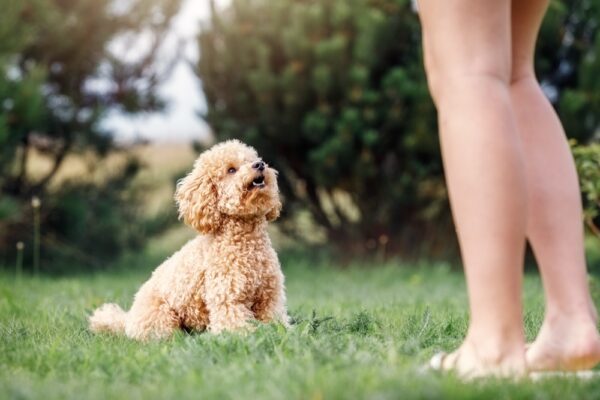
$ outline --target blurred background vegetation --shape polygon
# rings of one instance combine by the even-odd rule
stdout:
[[[202,25],[196,41],[200,59],[193,66],[199,85],[188,89],[202,91],[209,107],[203,118],[211,125],[215,140],[236,137],[256,147],[265,160],[278,169],[286,207],[277,227],[280,245],[324,248],[341,259],[405,257],[448,258],[456,255],[456,245],[448,206],[438,142],[435,110],[428,94],[422,64],[420,26],[409,0],[232,0],[224,9],[209,0],[212,17]],[[182,2],[175,0],[0,0],[0,189],[0,265],[13,266],[20,253],[16,243],[22,242],[25,268],[34,264],[36,223],[40,229],[42,272],[103,268],[126,253],[134,252],[178,223],[171,198],[174,183],[205,145],[120,144],[118,131],[111,131],[102,124],[110,113],[135,114],[162,111],[166,104],[159,91],[181,54],[174,50],[169,58],[159,51]],[[600,183],[600,44],[600,0],[554,0],[540,32],[536,69],[545,91],[558,112],[572,141],[582,183],[589,233],[599,235]],[[132,58],[120,57],[110,50],[113,41],[145,34],[147,45]],[[40,199],[40,207],[32,207],[33,197]]]
[[[179,5],[175,0],[142,0],[123,2],[108,0],[3,0],[0,18],[0,148],[0,251],[5,264],[14,256],[15,243],[22,241],[27,249],[32,249],[32,227],[36,210],[30,201],[34,196],[42,200],[39,208],[42,237],[41,243],[42,255],[46,265],[65,260],[96,266],[120,254],[123,250],[141,246],[147,235],[140,207],[140,188],[130,185],[142,166],[139,159],[130,149],[115,146],[113,132],[104,131],[100,123],[112,108],[128,113],[162,109],[163,105],[156,92],[157,86],[168,74],[168,68],[156,63],[157,50]],[[143,32],[152,32],[152,44],[133,61],[116,58],[107,48],[114,38]],[[26,251],[26,265],[33,251]]]
[[[349,257],[383,252],[387,254],[444,256],[455,247],[438,144],[435,111],[428,93],[422,63],[419,23],[409,1],[387,0],[312,1],[282,0],[275,3],[267,0],[235,1],[227,12],[214,16],[212,26],[201,33],[199,41],[203,56],[200,60],[198,70],[210,107],[207,118],[219,139],[238,137],[256,146],[281,172],[281,186],[286,197],[284,229],[301,237],[298,228],[302,214],[310,216],[311,228],[303,231],[311,237],[317,232],[333,247]],[[540,35],[537,57],[538,76],[561,118],[570,137],[586,144],[597,136],[600,124],[600,86],[596,77],[600,72],[599,41],[600,1],[553,1]],[[598,203],[597,174],[584,173],[590,206]],[[596,147],[576,153],[583,157],[580,167],[594,171],[589,165],[600,157]],[[588,213],[590,224],[596,215]]]

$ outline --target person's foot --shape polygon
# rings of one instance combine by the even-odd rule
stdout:
[[[448,372],[453,372],[463,379],[470,379],[486,377],[498,377],[517,378],[526,375],[526,366],[523,349],[519,350],[507,352],[501,352],[494,348],[485,349],[481,346],[477,347],[467,340],[458,349],[451,353],[447,354],[441,353],[437,355],[431,360],[430,365],[433,369]]]
[[[529,371],[572,371],[590,369],[600,363],[600,336],[597,330],[595,320],[591,316],[575,317],[571,315],[565,315],[546,319],[535,341],[527,346],[526,355],[527,366]]]

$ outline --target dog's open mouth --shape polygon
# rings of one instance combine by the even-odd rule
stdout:
[[[265,180],[263,175],[258,175],[260,176],[255,177],[249,186],[249,189],[258,188],[260,189],[261,188],[265,187]]]

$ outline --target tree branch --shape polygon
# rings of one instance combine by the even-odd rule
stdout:
[[[14,181],[12,189],[13,193],[17,194],[21,193],[26,179],[27,171],[27,166],[29,150],[29,133],[26,133],[22,141],[22,152],[19,163],[19,170],[17,176]]]
[[[329,231],[333,230],[333,226],[331,222],[322,208],[317,192],[316,187],[314,183],[307,179],[306,181],[307,203],[316,222],[324,227]]]
[[[38,191],[46,186],[51,179],[55,176],[63,162],[66,156],[72,145],[72,141],[68,140],[62,147],[59,151],[55,156],[53,165],[50,171],[40,180],[33,186],[32,191],[34,192]]]

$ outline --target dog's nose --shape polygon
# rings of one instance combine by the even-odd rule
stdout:
[[[264,171],[266,165],[265,164],[263,161],[258,161],[252,164],[252,168],[257,170],[260,171]]]

